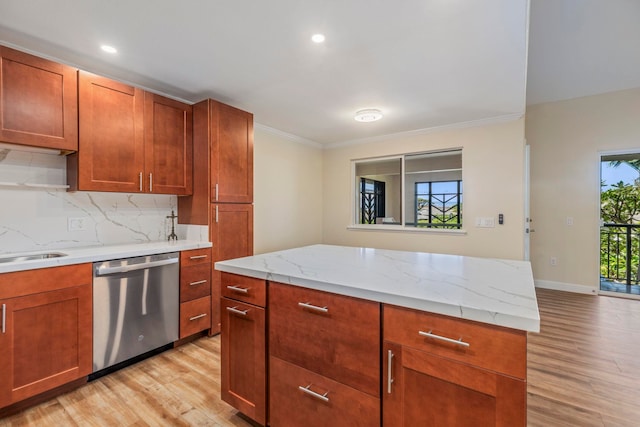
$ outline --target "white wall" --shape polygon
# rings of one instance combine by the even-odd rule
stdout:
[[[640,151],[640,89],[635,89],[528,107],[526,115],[526,138],[531,147],[531,215],[535,232],[531,236],[531,259],[536,283],[543,286],[589,292],[597,288],[599,283],[599,152],[632,149]],[[550,266],[551,256],[557,257],[558,265]],[[572,226],[567,225],[566,217],[572,217],[574,221]]]
[[[83,246],[156,241],[165,239],[170,231],[170,224],[166,218],[176,206],[176,196],[88,192],[69,193],[64,190],[29,188],[6,185],[10,183],[66,184],[66,161],[64,157],[55,155],[0,149],[0,182],[4,183],[0,188],[0,253],[8,253]],[[82,218],[86,227],[85,231],[68,231],[68,218]]]
[[[368,143],[326,149],[324,153],[323,170],[323,242],[328,244],[422,251],[514,259],[522,259],[524,239],[523,235],[524,223],[523,203],[524,199],[524,118],[506,123],[392,138]],[[351,160],[371,157],[445,149],[450,148],[463,148],[463,222],[467,235],[389,231],[349,230],[348,226],[352,223],[352,195]],[[475,217],[495,217],[496,228],[475,228]],[[505,225],[497,225],[498,213],[504,213]]]
[[[322,150],[318,147],[296,141],[256,125],[254,132],[254,253],[258,254],[273,251],[314,244],[322,243]]]

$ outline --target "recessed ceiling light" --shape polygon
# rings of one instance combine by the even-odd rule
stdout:
[[[117,49],[115,47],[108,45],[101,45],[101,49],[106,52],[112,54],[113,54],[117,53]]]
[[[319,34],[314,34],[311,39],[312,39],[313,42],[317,43],[321,43],[325,41],[325,37],[323,34],[317,33]]]
[[[377,109],[365,109],[356,111],[355,120],[361,122],[372,122],[380,119],[384,116],[381,111]]]

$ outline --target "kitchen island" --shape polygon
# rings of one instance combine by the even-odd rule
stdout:
[[[234,406],[261,423],[275,426],[300,424],[325,425],[328,419],[345,420],[334,425],[463,425],[471,419],[477,425],[526,425],[526,333],[539,331],[540,322],[530,263],[521,261],[325,245],[315,245],[215,263],[215,268],[223,272],[223,288],[222,367],[223,393]],[[245,372],[233,355],[251,352],[254,376],[250,376],[251,387],[238,381],[240,372]],[[246,316],[257,312],[264,317],[252,331],[253,337],[246,337]],[[262,306],[245,298],[258,290],[266,295]],[[262,412],[269,407],[269,420]]]

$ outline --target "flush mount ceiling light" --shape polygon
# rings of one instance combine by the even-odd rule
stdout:
[[[112,54],[113,54],[117,53],[117,49],[115,47],[108,45],[101,45],[101,49],[105,52]]]
[[[372,122],[380,119],[384,116],[381,111],[377,109],[365,109],[356,111],[355,120],[361,122]]]
[[[325,37],[323,34],[317,33],[319,34],[314,34],[311,38],[314,43],[322,43],[325,41]]]

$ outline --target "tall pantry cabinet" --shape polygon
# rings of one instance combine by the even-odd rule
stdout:
[[[212,262],[234,258],[253,255],[253,115],[214,100],[208,99],[193,105],[193,196],[178,198],[178,223],[187,224],[208,225],[210,241],[212,242]],[[220,333],[220,321],[221,273],[212,268],[212,334]]]

